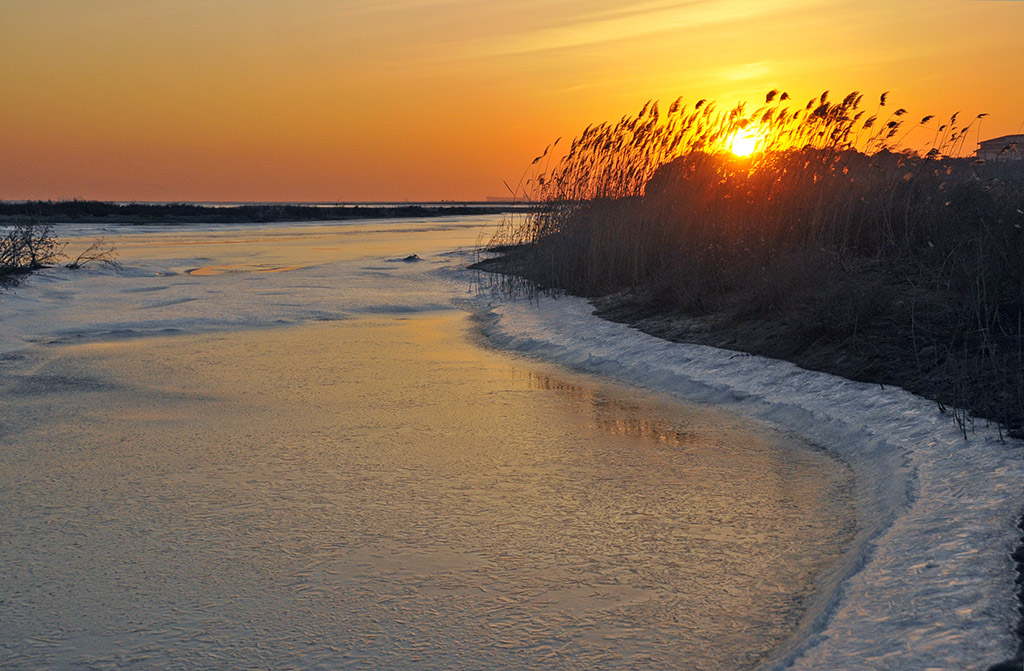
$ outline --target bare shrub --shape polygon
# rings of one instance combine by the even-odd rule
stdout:
[[[14,226],[8,229],[0,240],[0,278],[7,278],[33,271],[56,262],[61,258],[64,244],[58,240],[54,234],[52,225],[28,223]]]
[[[65,258],[64,250],[67,245],[56,237],[52,224],[26,223],[10,227],[0,238],[0,282],[14,282],[17,277],[59,262]],[[120,268],[120,264],[116,259],[114,247],[101,238],[93,242],[65,266],[69,268],[77,269],[89,264],[96,264],[112,268]]]
[[[108,244],[102,237],[93,242],[84,250],[71,261],[64,266],[70,269],[78,269],[89,264],[96,264],[106,267],[116,269],[121,267],[120,263],[116,260],[116,249],[113,244]]]

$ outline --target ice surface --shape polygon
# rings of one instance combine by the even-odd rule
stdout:
[[[77,271],[57,266],[32,275],[15,291],[0,291],[0,353],[17,350],[29,343],[77,343],[116,338],[257,328],[319,320],[337,320],[384,312],[415,313],[451,307],[452,281],[439,272],[458,259],[464,263],[491,219],[464,217],[451,220],[403,220],[392,222],[348,222],[333,224],[279,224],[271,226],[60,226],[57,232],[72,255],[101,234],[116,245],[120,271],[91,266]],[[414,254],[431,259],[423,263],[388,263],[387,259]],[[454,256],[445,254],[459,248]]]
[[[473,257],[451,249],[477,241],[481,220],[448,222],[108,231],[120,251],[123,271],[48,269],[0,297],[5,353],[0,356],[0,555],[0,668],[7,670],[121,668],[676,669],[728,670],[753,666],[789,635],[854,533],[849,469],[785,431],[484,347],[475,319],[451,301],[471,295],[468,283],[451,271]],[[78,248],[95,233],[87,229],[61,232]],[[415,254],[420,263],[388,262]]]
[[[801,602],[847,540],[849,474],[819,451],[796,448],[788,434],[754,430],[736,418],[532,364],[471,344],[469,316],[451,311],[400,319],[384,316],[302,326],[40,348],[2,366],[0,389],[17,432],[2,435],[0,589],[0,667],[7,671],[46,668],[226,669],[230,668],[367,669],[676,669],[686,659],[687,668],[714,671],[748,668],[787,635],[799,618]]]

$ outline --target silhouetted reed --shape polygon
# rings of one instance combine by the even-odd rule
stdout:
[[[905,385],[952,409],[965,433],[970,421],[962,407],[1020,430],[1024,425],[1024,364],[1021,341],[1024,303],[1024,163],[962,159],[968,135],[985,115],[960,125],[957,113],[941,125],[929,114],[907,128],[908,111],[890,108],[883,93],[871,111],[862,110],[863,96],[856,91],[833,103],[826,92],[795,108],[787,94],[772,90],[756,110],[741,104],[726,110],[701,99],[691,106],[678,99],[662,115],[656,102],[647,102],[636,116],[589,127],[559,153],[558,142],[533,161],[517,194],[535,205],[527,214],[507,216],[491,245],[505,249],[506,286],[557,289],[589,297],[624,292],[653,311],[716,315],[725,320],[782,320],[792,325],[789,341],[794,359],[809,348],[828,346],[864,351],[864,369],[843,372],[852,377]],[[935,126],[933,140],[920,151],[900,149],[909,132]],[[748,157],[731,152],[739,137],[754,148]],[[898,338],[898,345],[878,344],[888,338]]]

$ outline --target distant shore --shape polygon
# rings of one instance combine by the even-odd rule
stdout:
[[[215,205],[190,203],[125,203],[73,200],[69,201],[32,201],[22,202],[0,201],[0,224],[37,223],[107,223],[130,224],[258,223],[423,217],[433,217],[496,214],[521,210],[524,205],[508,202],[470,202],[359,204],[340,204],[329,205],[276,203]]]

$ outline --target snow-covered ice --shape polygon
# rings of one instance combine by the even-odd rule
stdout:
[[[591,305],[581,298],[502,300],[488,303],[484,329],[491,340],[503,347],[645,387],[714,403],[793,430],[828,449],[855,469],[858,486],[857,505],[863,531],[847,559],[846,576],[813,623],[780,652],[773,665],[780,668],[823,670],[981,669],[1012,656],[1016,645],[1013,629],[1017,619],[1011,553],[1020,539],[1015,525],[1024,505],[1024,451],[1019,441],[1001,442],[996,429],[982,424],[965,440],[950,417],[940,413],[935,403],[897,388],[854,382],[787,363],[699,345],[671,343],[593,316]]]

